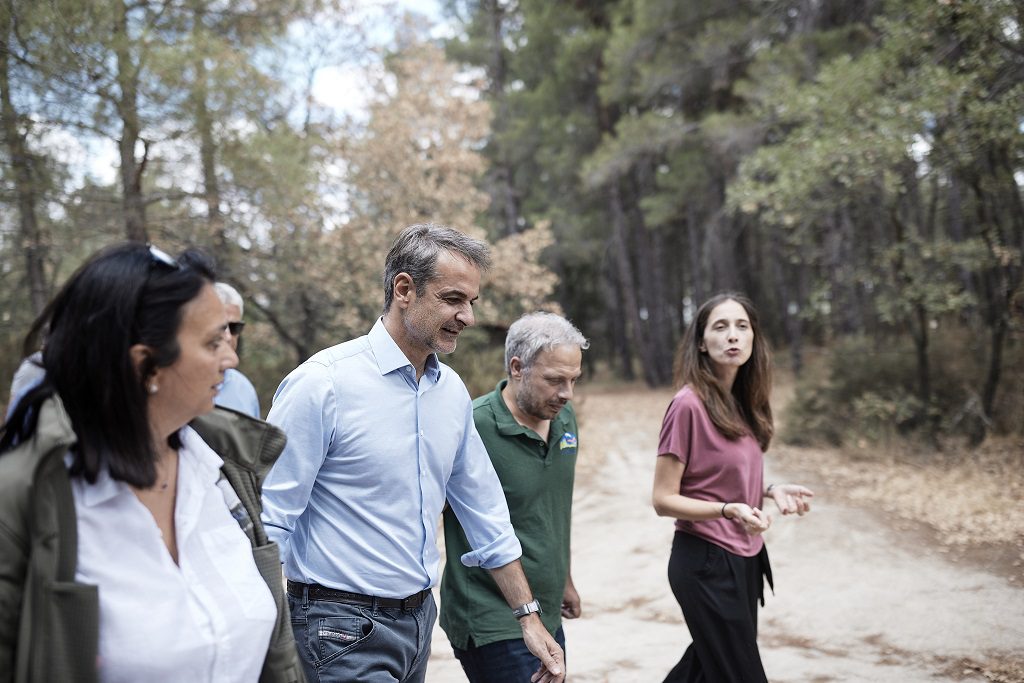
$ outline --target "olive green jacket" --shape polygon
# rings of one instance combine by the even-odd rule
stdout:
[[[42,681],[97,681],[99,611],[97,586],[76,583],[77,535],[75,507],[64,455],[76,440],[70,421],[58,397],[43,402],[34,437],[0,456],[0,683]],[[224,459],[223,473],[240,498],[254,524],[252,536],[254,559],[278,606],[278,617],[260,678],[261,683],[302,683],[304,678],[293,639],[276,544],[268,540],[260,518],[260,487],[266,474],[284,447],[286,437],[279,429],[234,411],[218,409],[193,421],[190,426]]]

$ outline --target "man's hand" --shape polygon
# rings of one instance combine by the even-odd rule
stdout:
[[[533,613],[519,620],[523,633],[523,639],[528,648],[541,662],[541,666],[531,677],[532,683],[562,683],[565,678],[564,654],[561,648],[544,626],[537,614]]]
[[[538,614],[532,613],[519,619],[524,641],[531,653],[540,660],[541,666],[531,679],[534,683],[563,683],[565,676],[565,660],[563,651],[544,626]],[[530,602],[534,599],[521,565],[518,559],[505,565],[489,570],[511,609]]]
[[[580,617],[581,613],[581,600],[575,588],[570,574],[567,580],[563,595],[563,599],[561,605],[561,614],[563,618],[570,619],[574,619]]]

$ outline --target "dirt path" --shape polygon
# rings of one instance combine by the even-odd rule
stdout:
[[[816,472],[789,472],[778,469],[768,457],[768,480],[804,480],[818,493],[813,512],[805,518],[784,518],[777,514],[766,537],[776,579],[776,596],[769,596],[760,617],[761,651],[769,679],[776,683],[851,681],[1024,681],[1024,589],[1002,577],[956,562],[920,534],[901,532],[884,514],[838,502]],[[636,389],[594,390],[582,393],[577,402],[582,418],[580,459],[574,508],[573,575],[583,601],[584,617],[566,623],[570,679],[576,683],[660,681],[689,644],[689,636],[664,576],[672,534],[672,521],[655,517],[649,499],[660,419],[672,392]],[[441,629],[435,629],[433,654],[427,680],[434,683],[465,680]]]

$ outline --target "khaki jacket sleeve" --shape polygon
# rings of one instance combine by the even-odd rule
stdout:
[[[25,578],[27,567],[27,540],[19,529],[11,527],[8,505],[3,504],[3,511],[0,515],[0,683],[8,683],[13,680],[15,668],[15,657]],[[0,491],[0,498],[4,497]]]

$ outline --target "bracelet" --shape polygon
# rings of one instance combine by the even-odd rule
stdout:
[[[770,496],[773,488],[775,487],[775,483],[771,483],[767,488],[765,492],[765,496]]]
[[[722,505],[720,513],[723,518],[729,519],[726,515],[725,511],[728,504],[729,506],[730,502],[726,502],[722,504]]]

